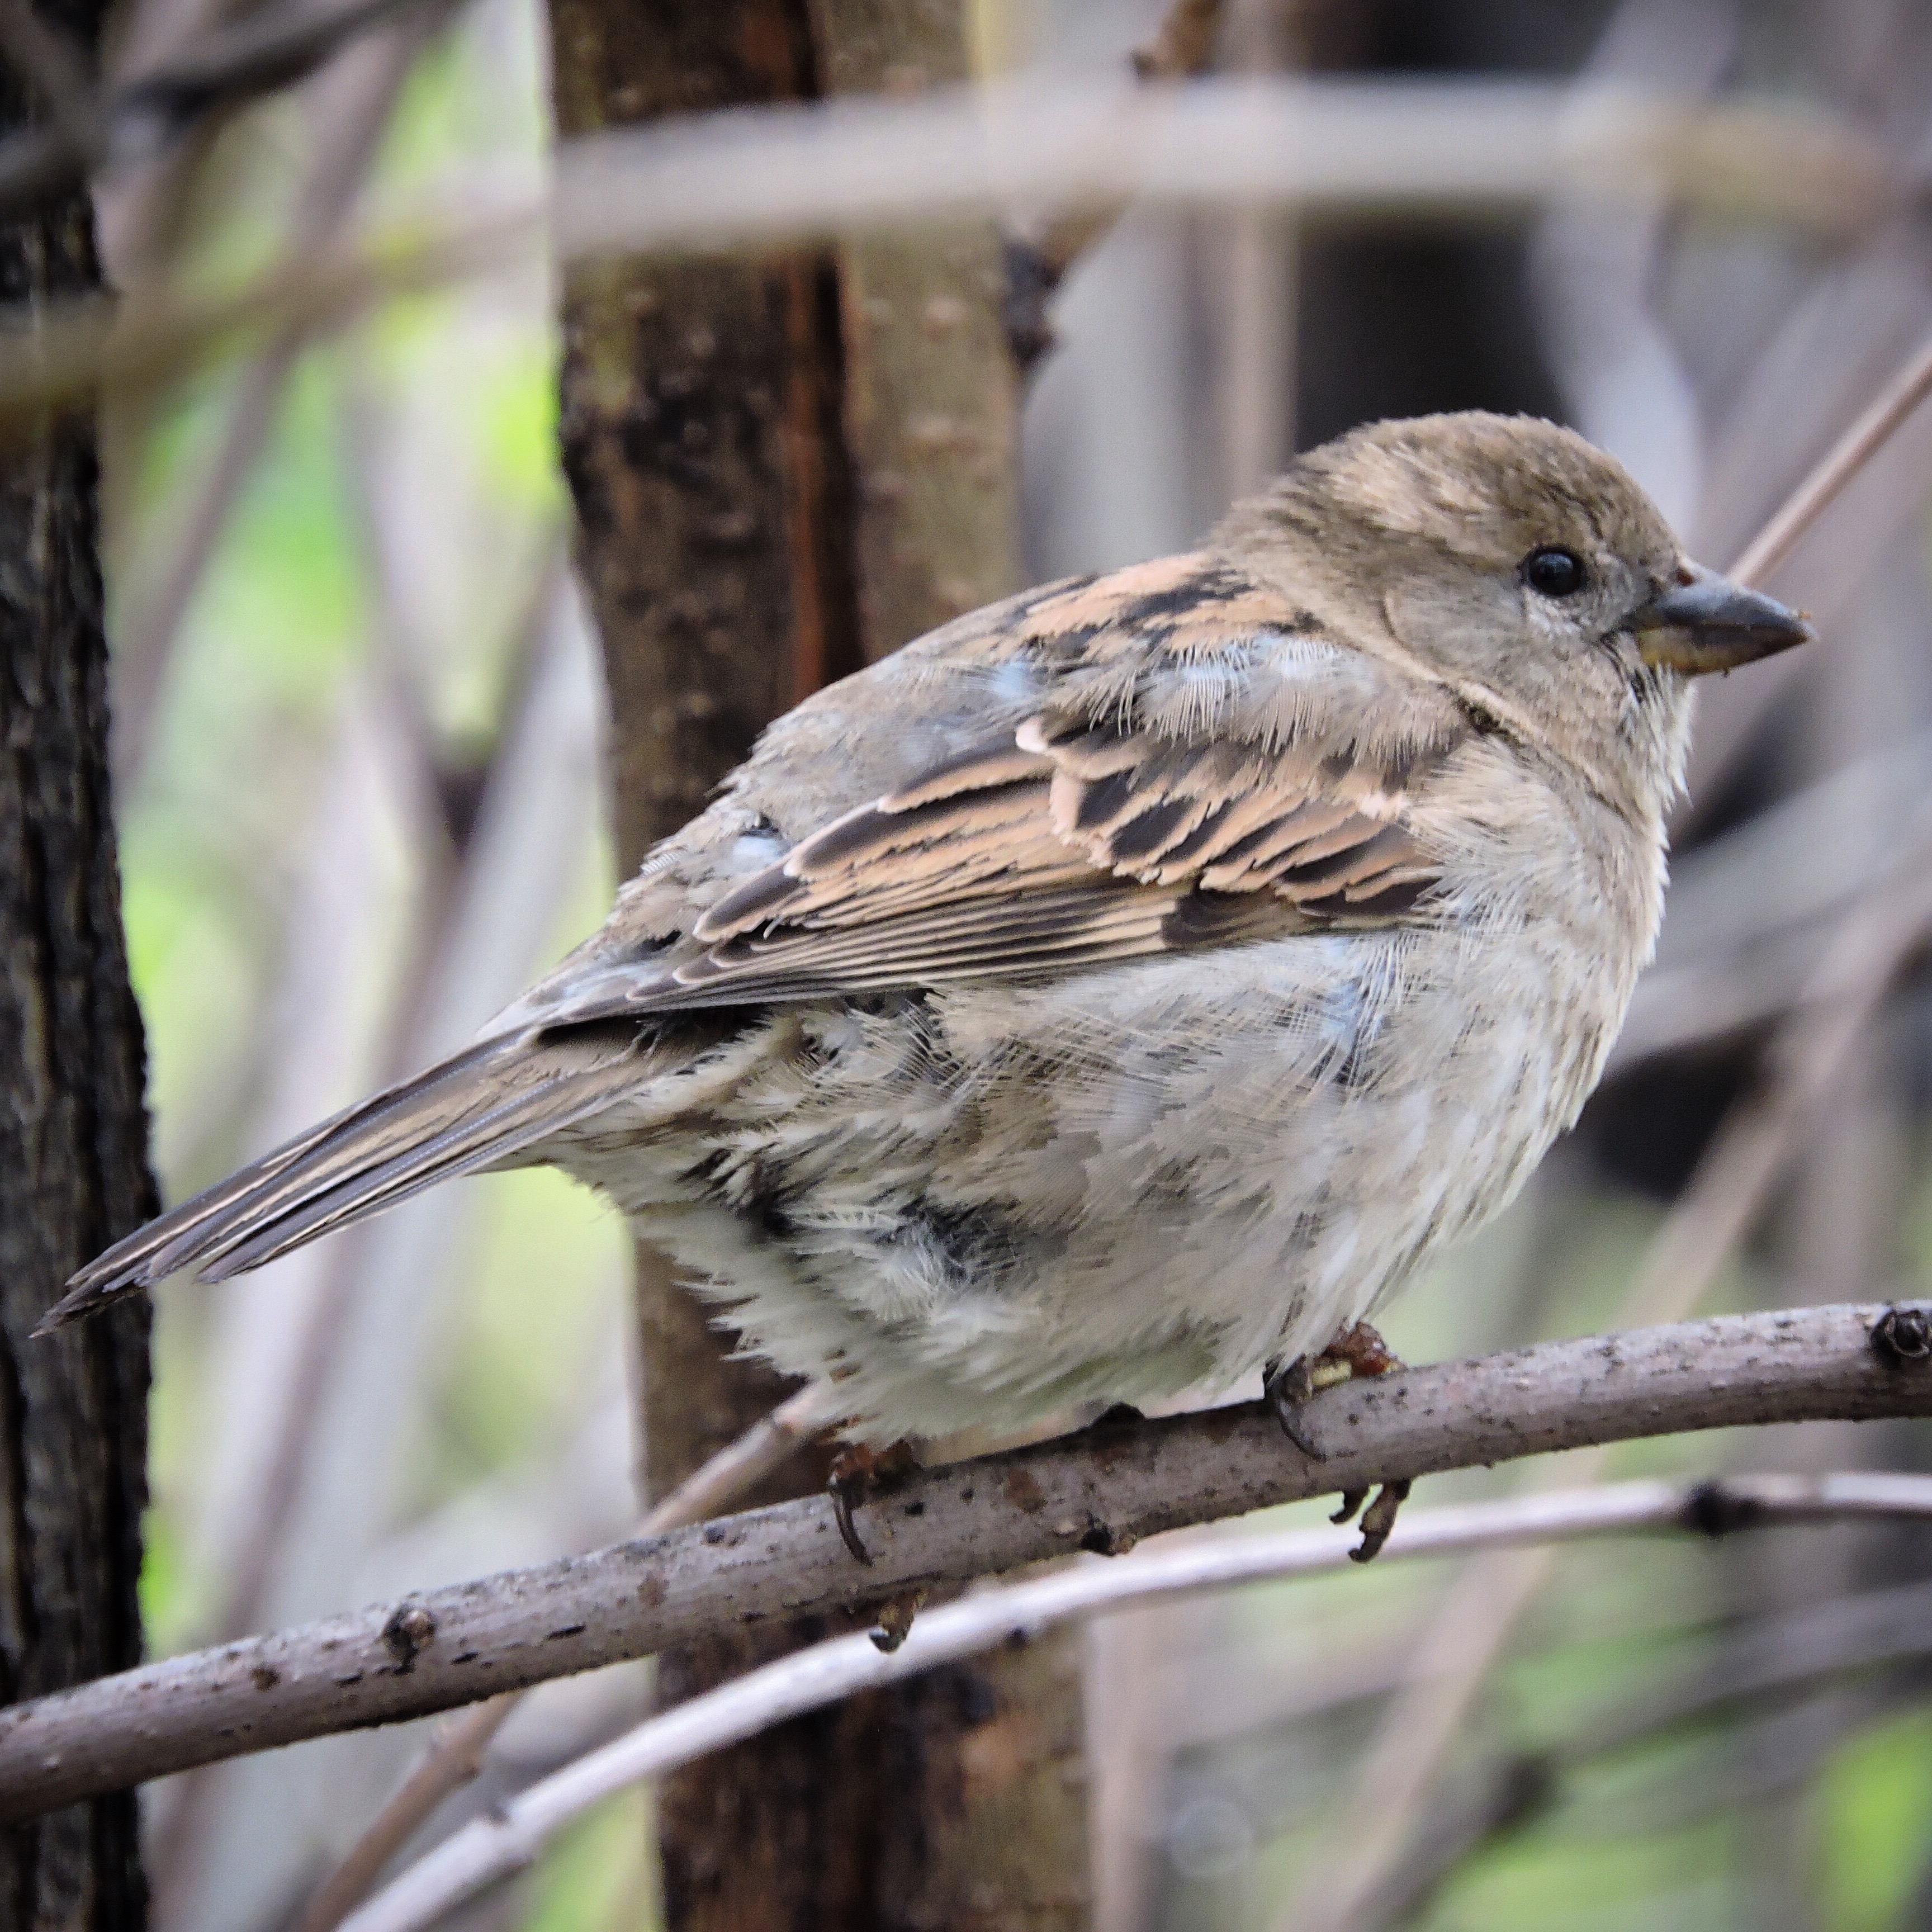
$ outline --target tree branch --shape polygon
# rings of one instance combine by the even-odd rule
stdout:
[[[448,1708],[773,1616],[848,1609],[1083,1550],[1114,1553],[1157,1532],[1321,1494],[1592,1444],[1745,1424],[1932,1414],[1932,1308],[1914,1303],[1780,1311],[1564,1342],[1346,1385],[1316,1398],[1306,1420],[1328,1455],[1316,1462],[1290,1446],[1260,1403],[1102,1428],[1011,1453],[929,1471],[862,1510],[873,1566],[861,1569],[843,1549],[827,1500],[813,1498],[530,1569],[506,1573],[148,1666],[0,1712],[0,1820],[28,1817],[89,1795],[235,1755]]]
[[[854,1694],[898,1681],[1062,1622],[1167,1598],[1336,1570],[1352,1558],[1353,1535],[1321,1528],[1262,1536],[1221,1536],[1114,1567],[1083,1567],[985,1592],[932,1612],[902,1644],[885,1651],[863,1636],[832,1639],[783,1658],[652,1718],[520,1793],[494,1815],[472,1822],[410,1868],[346,1923],[346,1932],[419,1932],[490,1883],[524,1868],[568,1824],[617,1792]],[[1932,1519],[1932,1477],[1858,1473],[1815,1478],[1748,1476],[1700,1483],[1636,1482],[1597,1489],[1550,1492],[1415,1514],[1399,1521],[1381,1560],[1568,1541],[1604,1535],[1671,1530],[1714,1538],[1748,1528],[1859,1518]]]
[[[305,1905],[295,1932],[331,1932],[371,1888],[382,1870],[446,1798],[480,1773],[489,1746],[524,1694],[512,1690],[472,1707],[439,1736]],[[646,1513],[637,1533],[646,1537],[703,1521],[776,1468],[837,1418],[836,1397],[826,1384],[812,1384],[794,1395],[710,1460]]]

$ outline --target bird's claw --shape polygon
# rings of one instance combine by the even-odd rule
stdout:
[[[1348,1381],[1379,1377],[1402,1366],[1373,1327],[1364,1322],[1354,1324],[1319,1354],[1268,1370],[1264,1384],[1267,1396],[1287,1437],[1304,1454],[1319,1463],[1329,1456],[1307,1426],[1304,1406],[1320,1390]],[[1357,1562],[1371,1562],[1386,1544],[1402,1503],[1410,1492],[1411,1481],[1404,1480],[1384,1484],[1370,1502],[1366,1486],[1346,1488],[1330,1520],[1340,1526],[1360,1515],[1361,1541],[1349,1556]]]
[[[841,1450],[833,1458],[826,1485],[838,1531],[847,1549],[858,1562],[869,1568],[874,1561],[859,1533],[854,1518],[854,1509],[870,1494],[877,1459],[873,1452],[862,1445]]]
[[[853,1512],[881,1489],[890,1490],[916,1472],[919,1466],[916,1455],[910,1443],[902,1440],[880,1451],[862,1443],[842,1448],[832,1459],[826,1485],[839,1534],[848,1550],[859,1562],[870,1568],[874,1561],[858,1531]]]
[[[1352,1561],[1362,1564],[1372,1561],[1382,1550],[1395,1523],[1400,1506],[1411,1492],[1411,1479],[1400,1479],[1384,1484],[1360,1517],[1361,1541],[1349,1554]],[[1343,1502],[1346,1507],[1350,1493],[1358,1498],[1365,1492],[1346,1492]],[[1336,1520],[1347,1520],[1346,1516],[1340,1516]]]

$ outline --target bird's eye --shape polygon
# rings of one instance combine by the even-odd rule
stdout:
[[[1582,560],[1568,549],[1551,547],[1534,550],[1524,560],[1520,568],[1524,583],[1540,595],[1554,598],[1568,598],[1581,590],[1586,583],[1586,572]]]

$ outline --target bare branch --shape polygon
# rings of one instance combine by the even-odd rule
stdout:
[[[1932,1414],[1932,1311],[1874,1304],[1771,1312],[1558,1343],[1346,1385],[1316,1398],[1306,1420],[1328,1454],[1318,1463],[1285,1443],[1271,1413],[1260,1403],[1105,1429],[925,1473],[864,1510],[872,1568],[852,1564],[824,1498],[809,1498],[537,1568],[508,1573],[146,1666],[0,1712],[0,1818],[14,1820],[191,1766],[349,1728],[418,1715],[696,1639],[735,1622],[850,1608],[1082,1550],[1117,1552],[1156,1532],[1344,1489],[1602,1442],[1760,1422]]]
[[[1348,1532],[1319,1528],[1274,1534],[1220,1536],[1114,1565],[1088,1565],[978,1594],[926,1614],[897,1649],[884,1654],[864,1635],[833,1639],[780,1659],[649,1720],[521,1793],[490,1816],[472,1822],[409,1870],[347,1923],[347,1932],[419,1932],[488,1885],[524,1868],[570,1822],[617,1792],[844,1696],[894,1682],[1060,1622],[1156,1600],[1338,1570],[1348,1562],[1353,1538]],[[1932,1477],[1856,1473],[1820,1478],[1743,1477],[1701,1484],[1634,1483],[1412,1514],[1399,1521],[1379,1561],[1562,1542],[1642,1531],[1712,1534],[1737,1529],[1858,1518],[1932,1519]]]
[[[1932,390],[1932,340],[1928,340],[1906,363],[1737,559],[1730,573],[1737,582],[1749,586],[1761,584],[1771,577],[1828,506]]]
[[[295,1932],[331,1932],[366,1895],[387,1864],[446,1798],[481,1773],[487,1748],[526,1694],[513,1690],[476,1706],[444,1730],[308,1903]],[[808,1385],[711,1458],[645,1514],[636,1533],[644,1538],[704,1521],[771,1472],[836,1418],[836,1400],[823,1385]]]

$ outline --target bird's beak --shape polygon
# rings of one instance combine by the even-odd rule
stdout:
[[[1687,580],[1664,591],[1634,615],[1628,623],[1644,662],[1654,668],[1667,668],[1692,676],[1732,668],[1814,640],[1816,633],[1803,616],[1763,594],[1743,588],[1716,572],[1692,564],[1686,567]]]

